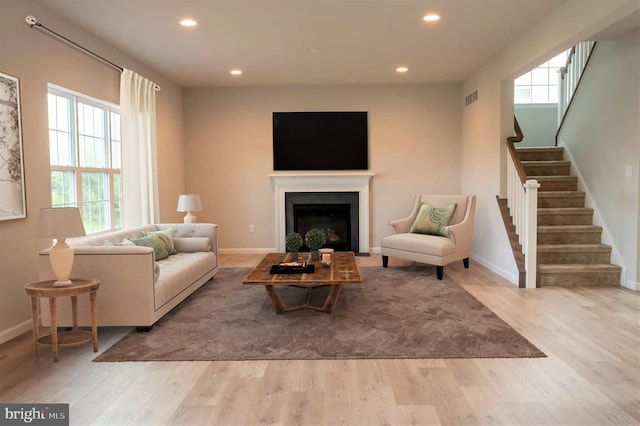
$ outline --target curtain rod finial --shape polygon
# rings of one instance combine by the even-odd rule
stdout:
[[[34,16],[30,15],[25,18],[25,22],[31,27],[32,27],[37,24],[37,20]]]

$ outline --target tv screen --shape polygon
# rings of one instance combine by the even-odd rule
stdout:
[[[273,112],[273,158],[274,170],[368,170],[368,133],[367,112]]]

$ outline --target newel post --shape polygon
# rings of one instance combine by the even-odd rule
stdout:
[[[537,209],[538,189],[540,186],[536,180],[527,180],[524,185],[525,191],[525,228],[524,232],[525,236],[524,241],[526,281],[525,288],[536,288],[537,246]]]

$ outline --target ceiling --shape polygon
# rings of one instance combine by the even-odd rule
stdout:
[[[557,7],[563,0],[180,0],[55,0],[36,0],[43,6],[72,21],[184,87],[314,85],[333,84],[378,84],[460,82]],[[184,29],[177,21],[189,16],[199,23],[194,29]],[[422,17],[432,11],[443,17],[436,23],[423,22]],[[242,76],[229,75],[232,68],[243,69]],[[408,67],[408,72],[400,74],[394,70],[401,65]],[[43,25],[47,26],[46,16],[36,16]],[[64,35],[64,28],[51,28]]]

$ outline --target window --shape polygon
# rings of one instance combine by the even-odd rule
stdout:
[[[52,202],[52,207],[79,207],[87,234],[122,228],[121,167],[120,119],[118,107],[62,89],[50,86],[48,93],[48,112]]]
[[[558,103],[559,79],[559,69],[565,65],[569,49],[532,70],[517,78],[514,83],[514,103],[519,104],[544,103]]]

